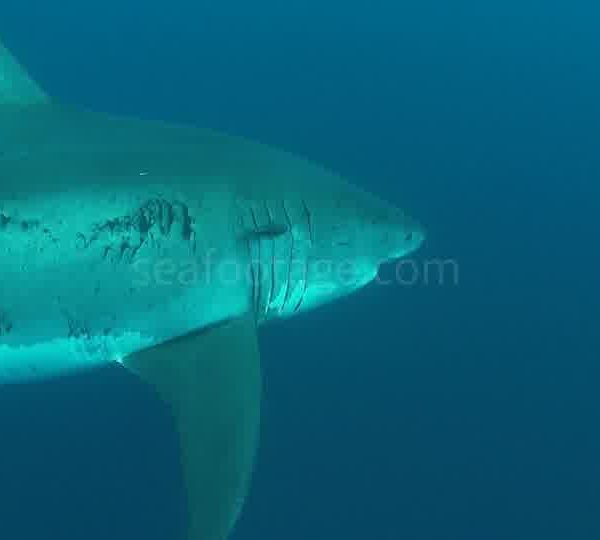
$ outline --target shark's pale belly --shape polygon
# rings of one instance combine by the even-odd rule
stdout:
[[[120,362],[125,355],[151,346],[155,343],[154,339],[133,333],[110,337],[89,335],[85,337],[71,338],[57,338],[53,340],[43,341],[27,346],[14,346],[0,345],[0,383],[22,382],[34,380],[41,380],[66,374],[75,373],[114,362]]]

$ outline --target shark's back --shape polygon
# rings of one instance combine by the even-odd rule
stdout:
[[[44,177],[52,176],[52,184],[57,188],[72,187],[66,177],[73,173],[80,174],[87,169],[89,174],[106,175],[105,182],[110,182],[110,176],[120,176],[130,173],[193,177],[196,183],[207,180],[212,176],[230,175],[239,179],[238,170],[243,169],[246,173],[243,178],[250,179],[253,171],[259,174],[261,168],[272,168],[278,160],[285,159],[284,153],[255,142],[206,129],[166,124],[159,122],[115,117],[110,115],[54,105],[34,106],[22,107],[0,106],[0,164],[3,180],[0,189],[3,193],[21,183],[19,175],[29,174],[28,180],[35,182],[35,188],[28,184],[27,189],[30,193],[36,188],[43,188]]]

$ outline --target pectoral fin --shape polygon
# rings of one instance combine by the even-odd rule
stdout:
[[[186,485],[190,523],[188,540],[224,540],[234,525],[248,490],[258,439],[259,429],[261,382],[259,353],[254,319],[249,316],[135,354],[125,360],[124,365],[156,389],[161,398],[170,406],[179,432],[181,447],[181,461]]]

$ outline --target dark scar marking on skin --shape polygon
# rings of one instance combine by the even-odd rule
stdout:
[[[0,230],[6,228],[11,222],[11,218],[5,214],[4,213],[0,213]]]
[[[3,212],[0,215],[0,230],[7,230],[12,232],[16,229],[19,229],[24,232],[36,231],[41,227],[41,223],[38,219],[17,220]],[[51,232],[47,229],[43,229],[44,234],[48,234]]]
[[[88,325],[84,322],[71,317],[67,313],[65,316],[67,321],[68,329],[68,338],[90,338],[90,333]]]
[[[11,333],[13,328],[13,324],[6,313],[0,310],[0,337],[7,335]]]
[[[0,212],[0,233],[4,232],[6,233],[13,234],[17,233],[26,235],[41,234],[49,239],[54,244],[58,243],[58,241],[53,235],[51,230],[47,227],[43,227],[41,221],[37,219],[16,219],[4,212]]]
[[[102,256],[104,260],[110,259],[114,262],[129,262],[133,260],[141,248],[150,242],[159,239],[171,239],[180,240],[189,244],[191,250],[195,252],[194,220],[187,205],[178,201],[172,202],[162,199],[150,199],[131,214],[107,220],[94,226],[89,236],[79,232],[76,239],[77,247],[81,249],[87,249],[98,243],[102,243]]]

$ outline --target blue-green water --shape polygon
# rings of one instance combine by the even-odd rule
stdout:
[[[408,209],[428,226],[429,240],[418,261],[448,259],[458,263],[458,280],[420,280],[414,285],[374,286],[332,306],[266,330],[262,336],[266,385],[263,437],[254,485],[235,539],[452,540],[600,539],[600,370],[598,257],[600,178],[600,8],[593,2],[343,2],[294,1],[218,2],[63,1],[56,3],[26,0],[0,8],[0,35],[48,91],[64,101],[96,109],[207,126],[255,138],[313,158]],[[115,370],[89,377],[43,385],[0,389],[0,539],[174,539],[183,531],[183,496],[177,464],[176,442],[165,411],[131,377]]]

